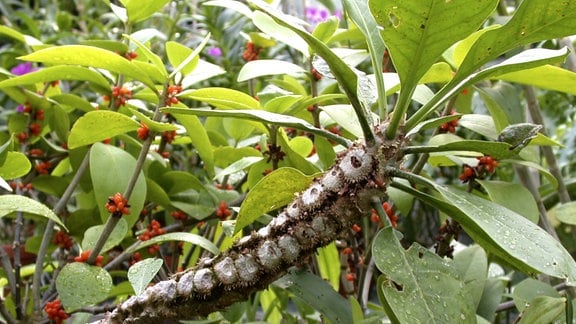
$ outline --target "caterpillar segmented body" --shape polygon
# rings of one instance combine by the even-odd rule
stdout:
[[[227,251],[209,260],[202,261],[195,267],[176,274],[170,279],[148,288],[140,295],[131,297],[108,316],[108,323],[150,323],[161,322],[166,319],[181,319],[207,314],[222,309],[235,302],[245,300],[252,292],[266,288],[271,283],[286,273],[291,266],[315,252],[317,248],[328,244],[350,229],[360,216],[367,214],[370,209],[370,199],[375,195],[383,195],[390,178],[383,172],[387,166],[396,165],[401,158],[400,149],[404,138],[400,135],[391,140],[385,140],[383,127],[376,127],[377,144],[368,148],[362,143],[356,143],[340,155],[336,164],[320,178],[316,180],[266,226],[257,232],[240,239]]]

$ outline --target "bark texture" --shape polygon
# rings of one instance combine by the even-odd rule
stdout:
[[[376,136],[376,145],[368,147],[360,141],[339,155],[334,166],[321,177],[317,179],[265,227],[237,241],[230,249],[211,259],[201,261],[194,267],[174,275],[168,280],[159,282],[139,295],[131,297],[119,306],[101,323],[161,323],[169,319],[188,319],[194,316],[204,316],[227,307],[236,302],[246,300],[253,292],[264,289],[271,283],[285,274],[288,269],[315,252],[318,247],[324,246],[336,239],[362,216],[369,214],[371,197],[384,195],[391,178],[385,171],[387,167],[397,166],[404,138],[402,134],[391,140],[385,139],[383,125],[375,128]]]

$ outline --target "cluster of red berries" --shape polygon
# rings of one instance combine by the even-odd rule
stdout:
[[[141,125],[137,130],[137,137],[142,140],[146,140],[150,134],[150,130],[148,126],[142,122],[141,121]]]
[[[12,189],[13,190],[19,189],[23,191],[28,191],[32,190],[33,186],[31,183],[24,184],[21,182],[17,182],[11,181],[10,180],[9,185]]]
[[[128,100],[132,98],[132,91],[129,89],[122,87],[118,86],[114,86],[112,89],[112,97],[115,99],[114,104],[116,108],[120,107],[121,106],[125,106],[125,105],[127,101]],[[109,101],[111,99],[107,96],[104,96],[105,100]]]
[[[179,101],[177,97],[177,96],[182,90],[183,89],[181,85],[172,85],[168,87],[167,92],[165,103],[166,106],[176,105]]]
[[[70,317],[70,315],[65,312],[63,308],[59,299],[56,299],[55,301],[49,302],[45,305],[44,310],[50,320],[56,322],[57,324],[61,324],[64,320]]]
[[[50,170],[52,167],[52,163],[49,161],[38,161],[34,166],[35,169],[38,174],[49,174]]]
[[[130,265],[132,265],[138,262],[142,261],[142,257],[140,252],[135,252],[132,256],[130,260]]]
[[[473,180],[479,178],[484,178],[488,174],[494,173],[495,169],[498,165],[498,161],[489,155],[486,155],[481,157],[477,157],[478,163],[476,167],[472,167],[468,165],[464,165],[463,171],[458,178],[465,183]]]
[[[348,247],[347,247],[342,250],[342,254],[346,256],[347,258],[348,267],[348,271],[345,276],[345,280],[350,282],[354,282],[356,280],[355,265],[353,252],[352,248]]]
[[[457,118],[443,124],[439,127],[439,131],[442,133],[455,133],[456,129],[456,128],[458,125],[458,118]],[[453,109],[450,113],[450,115],[455,115],[456,113]]]
[[[117,192],[112,196],[108,198],[108,201],[105,206],[108,211],[115,216],[120,217],[118,216],[126,215],[130,214],[129,206],[127,199],[125,199],[121,193]]]
[[[43,150],[36,148],[31,148],[33,149],[29,149],[28,154],[31,158],[39,158],[43,156],[44,154]]]
[[[86,262],[89,258],[90,255],[92,251],[90,250],[85,250],[78,256],[74,258],[74,261],[77,262]],[[98,255],[95,259],[94,265],[101,268],[104,258],[102,255]]]
[[[125,58],[131,61],[132,60],[138,57],[138,54],[136,52],[132,51],[129,51],[124,54],[124,56]]]
[[[42,132],[42,127],[43,129],[42,122],[45,117],[43,109],[38,109],[34,110],[30,103],[26,102],[25,104],[18,107],[18,111],[26,114],[30,114],[31,118],[31,121],[28,126],[28,130],[17,134],[16,136],[20,143],[24,143],[30,136],[40,136]]]
[[[246,47],[242,57],[245,61],[249,62],[251,61],[258,60],[260,52],[261,52],[262,48],[258,47],[252,42],[247,42]]]
[[[56,234],[53,240],[53,243],[57,245],[61,248],[66,250],[70,250],[71,249],[73,245],[73,241],[69,235],[65,232],[65,231],[61,230],[56,233]]]
[[[180,210],[176,211],[173,211],[171,214],[171,215],[174,219],[182,221],[186,221],[188,219],[188,215],[182,211],[178,211]]]
[[[169,144],[173,142],[173,141],[176,136],[176,131],[166,131],[162,133],[162,140]]]
[[[222,186],[222,184],[218,183],[214,186],[218,189],[225,190],[232,190],[234,189],[232,185],[230,183],[226,183],[225,187]]]
[[[383,202],[382,206],[386,214],[389,219],[392,226],[392,227],[396,228],[397,226],[398,217],[395,213],[392,207],[388,202]],[[372,209],[371,217],[371,221],[378,224],[382,224],[379,216],[375,209]]]
[[[160,235],[167,233],[166,232],[158,221],[154,220],[152,220],[143,234],[141,234],[138,238],[139,240],[144,241],[150,240],[153,237]],[[160,249],[159,245],[158,244],[154,244],[148,247],[148,253],[151,255],[155,255]]]
[[[221,220],[225,220],[226,219],[232,214],[225,201],[221,201],[219,207],[217,208],[215,213],[217,217]]]

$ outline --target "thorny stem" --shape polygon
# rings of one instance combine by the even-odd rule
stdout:
[[[53,229],[55,224],[53,220],[49,220],[45,228],[45,230],[37,256],[35,269],[33,279],[32,290],[33,288],[34,309],[35,313],[39,316],[41,309],[41,298],[40,294],[41,278],[43,271],[44,256],[45,255],[52,237]],[[54,207],[53,211],[57,215],[63,212],[67,203],[74,191],[80,180],[88,168],[89,162],[89,150],[81,163],[76,173],[60,199]]]

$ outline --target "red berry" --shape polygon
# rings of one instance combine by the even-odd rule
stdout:
[[[355,224],[352,225],[352,230],[356,233],[358,233],[362,231],[362,229],[359,225]]]
[[[346,280],[350,282],[351,282],[355,281],[356,277],[354,273],[347,273],[345,277]]]

